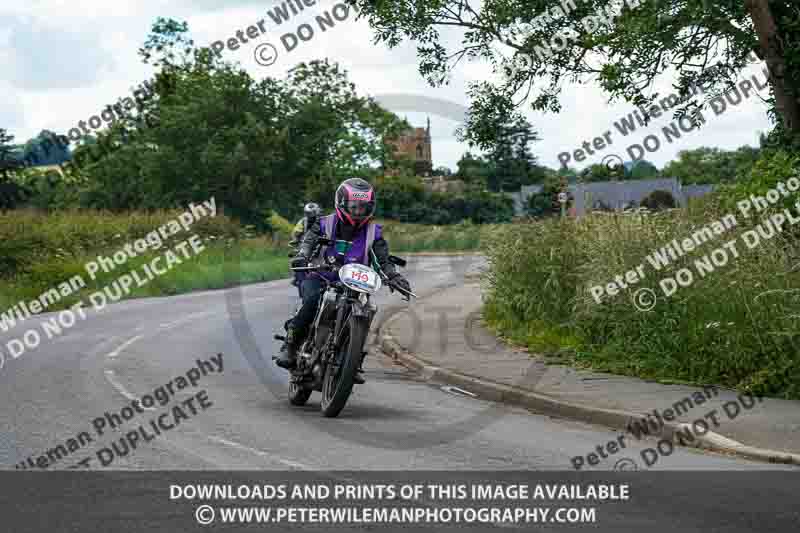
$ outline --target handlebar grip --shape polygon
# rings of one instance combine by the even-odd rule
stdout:
[[[412,291],[408,291],[397,285],[390,280],[387,279],[386,283],[391,289],[396,290],[402,294],[406,296],[413,296],[414,298],[418,298],[418,296],[414,293]]]

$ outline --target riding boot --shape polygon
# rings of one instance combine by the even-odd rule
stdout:
[[[294,328],[290,327],[287,330],[286,340],[280,350],[280,354],[275,363],[280,367],[290,370],[294,369],[296,367],[297,357],[297,349],[299,348],[300,342],[297,332]]]

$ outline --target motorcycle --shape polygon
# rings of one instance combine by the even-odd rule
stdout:
[[[338,272],[339,281],[324,280],[323,292],[315,317],[305,341],[298,349],[296,368],[289,373],[289,400],[292,405],[304,406],[314,391],[322,392],[321,410],[324,417],[337,417],[346,404],[354,386],[354,379],[366,354],[365,345],[377,308],[371,301],[371,297],[385,285],[403,295],[405,301],[417,295],[392,283],[381,270],[373,252],[371,258],[373,268],[359,263],[343,263],[344,252],[351,243],[344,241],[336,241],[337,255],[318,265],[291,268],[296,272]],[[398,267],[406,267],[406,260],[391,255],[388,260]],[[328,246],[335,243],[331,240],[320,237],[319,246]],[[275,335],[276,339],[285,341],[285,336]]]

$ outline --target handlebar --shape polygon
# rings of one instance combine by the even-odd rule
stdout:
[[[333,271],[338,265],[322,264],[324,265],[320,265],[303,267],[292,267],[291,270],[295,272]],[[405,290],[392,282],[392,281],[385,276],[381,275],[381,277],[385,284],[392,290],[396,290],[404,296],[407,301],[410,300],[410,297],[419,298],[414,292]]]
[[[291,267],[291,270],[295,272],[300,272],[319,271],[323,270],[328,271],[333,271],[333,265],[316,265],[318,266],[296,267]]]

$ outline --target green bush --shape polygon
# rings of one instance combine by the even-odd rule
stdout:
[[[60,211],[48,214],[29,210],[0,213],[0,279],[7,279],[30,272],[37,265],[83,257],[90,253],[98,253],[115,250],[129,242],[143,237],[179,215],[181,211],[135,212],[119,214],[97,211]],[[204,238],[223,239],[233,239],[242,236],[242,228],[229,218],[219,215],[201,219],[193,224],[190,231]],[[182,241],[189,236],[184,231],[174,237]]]
[[[30,301],[49,289],[77,275],[81,275],[88,285],[84,290],[58,302],[52,311],[72,304],[112,282],[126,272],[136,269],[163,253],[164,249],[149,251],[128,261],[123,268],[107,273],[101,272],[94,281],[85,276],[85,264],[101,254],[109,255],[136,239],[143,237],[168,221],[173,219],[181,212],[132,212],[121,214],[93,211],[40,212],[19,210],[0,214],[0,313],[22,300]],[[286,219],[274,214],[266,222],[275,230],[271,237],[252,238],[248,229],[221,214],[213,218],[207,217],[193,223],[189,233],[183,231],[172,238],[176,243],[196,234],[202,238],[206,249],[181,265],[133,292],[131,297],[172,295],[192,290],[213,289],[289,277],[288,263],[283,239],[293,227]],[[384,224],[384,232],[394,252],[429,251],[464,251],[477,249],[488,226],[477,227],[469,222],[446,227],[440,226],[410,225],[391,221]]]
[[[752,195],[763,196],[768,190],[773,188],[780,182],[785,182],[791,177],[796,175],[800,166],[800,157],[791,154],[783,150],[775,150],[764,154],[754,165],[746,179],[722,186],[719,193],[723,207],[731,211],[736,210],[736,202],[748,198]],[[782,207],[790,207],[794,201],[787,198],[782,203]]]
[[[800,248],[788,230],[750,250],[739,240],[740,257],[701,278],[694,267],[695,260],[752,229],[761,220],[737,216],[738,226],[657,272],[645,257],[672,240],[688,238],[698,228],[735,211],[735,197],[725,194],[706,198],[688,208],[647,215],[594,215],[575,220],[546,220],[528,224],[503,227],[488,252],[490,265],[488,301],[485,312],[488,322],[506,336],[528,345],[532,350],[568,351],[573,363],[611,372],[684,383],[715,384],[790,398],[800,397]],[[614,296],[605,296],[599,305],[589,292],[592,286],[603,285],[644,263],[645,279]],[[779,156],[760,164],[769,173],[739,193],[764,189],[770,183],[789,176],[789,158]],[[696,280],[667,298],[658,283],[681,268],[692,268]],[[638,311],[632,302],[637,290],[648,288],[658,295],[655,307],[649,312]]]
[[[477,224],[487,224],[509,222],[514,216],[513,200],[504,195],[480,191],[470,191],[462,195],[457,195],[432,192],[426,192],[418,178],[402,177],[384,177],[375,180],[378,198],[377,213],[379,217],[392,219],[410,223],[439,225],[454,224],[467,220]]]
[[[675,199],[669,191],[663,190],[655,190],[647,196],[641,201],[641,206],[654,210],[659,210],[667,208],[675,208],[677,204]]]
[[[389,244],[392,253],[425,252],[441,252],[474,251],[478,249],[486,239],[487,234],[491,231],[492,227],[488,226],[477,226],[469,222],[463,222],[459,224],[443,226],[436,226],[417,224],[406,224],[393,221],[381,221],[383,228],[383,234]]]

